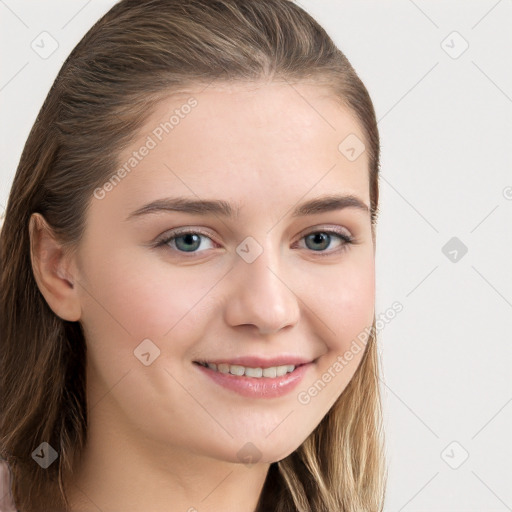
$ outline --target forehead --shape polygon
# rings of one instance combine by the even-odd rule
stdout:
[[[122,181],[111,194],[111,199],[119,201],[122,210],[165,195],[182,195],[228,199],[233,197],[246,203],[259,202],[264,195],[268,204],[286,201],[295,202],[310,190],[318,194],[337,191],[356,194],[368,203],[369,190],[367,153],[363,151],[357,159],[347,158],[344,141],[357,140],[362,148],[365,138],[358,119],[326,88],[318,85],[279,83],[234,83],[198,88],[170,95],[159,102],[129,147],[120,154],[118,164],[127,170]]]

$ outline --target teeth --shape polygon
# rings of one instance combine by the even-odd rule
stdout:
[[[206,366],[211,369],[225,374],[229,373],[233,375],[260,378],[264,377],[271,378],[279,377],[294,371],[295,367],[294,365],[287,365],[265,368],[257,367],[259,368],[246,367],[239,365],[230,365],[225,363],[221,363],[217,365],[213,363],[199,363],[203,366]]]

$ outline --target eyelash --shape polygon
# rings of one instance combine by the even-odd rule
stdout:
[[[340,239],[343,243],[341,247],[336,250],[330,251],[317,251],[309,250],[312,252],[321,257],[340,253],[348,249],[348,246],[355,243],[355,238],[334,229],[325,229],[323,230],[318,230],[307,233],[299,240],[301,240],[308,236],[313,234],[322,233],[330,235],[334,235]],[[211,240],[216,243],[208,234],[200,230],[183,229],[183,230],[174,230],[171,235],[167,234],[164,238],[156,241],[155,246],[157,248],[167,246],[169,242],[188,234],[196,234],[201,235]],[[189,253],[168,247],[174,251],[183,254],[195,254],[203,251],[193,251]],[[185,256],[189,258],[194,256]]]

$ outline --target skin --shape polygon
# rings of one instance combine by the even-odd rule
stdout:
[[[337,149],[341,141],[352,132],[364,141],[364,134],[351,112],[340,106],[328,91],[319,85],[271,83],[222,85],[193,89],[189,94],[173,95],[163,100],[118,161],[123,162],[142,145],[155,128],[193,95],[199,103],[103,200],[92,198],[85,233],[76,254],[66,255],[47,229],[41,216],[35,213],[30,224],[34,273],[42,293],[53,311],[65,320],[82,322],[87,345],[88,442],[79,468],[67,484],[73,511],[170,511],[229,512],[254,512],[270,463],[284,458],[296,449],[316,427],[348,384],[361,360],[362,350],[306,406],[296,397],[323,376],[356,337],[373,323],[375,296],[375,261],[369,212],[351,208],[292,218],[289,211],[298,203],[328,194],[353,194],[369,205],[368,161],[366,152],[351,162]],[[297,388],[283,397],[268,399],[247,398],[216,385],[191,362],[253,354],[269,357],[286,353],[317,359]],[[168,196],[184,196],[195,199],[221,199],[241,208],[239,218],[229,219],[214,214],[198,215],[180,212],[161,212],[126,221],[128,215],[148,202]],[[176,227],[198,228],[206,233],[191,254],[171,243],[156,249],[149,244]],[[336,227],[355,238],[353,243],[340,250],[343,242],[333,234],[330,242],[305,245],[308,234]],[[147,337],[160,349],[160,355],[147,367],[134,354],[134,349]],[[249,264],[235,250],[247,236],[253,237],[264,251]],[[244,464],[238,453],[250,441],[261,455],[253,465]]]

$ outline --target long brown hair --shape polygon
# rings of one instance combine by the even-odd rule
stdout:
[[[162,97],[192,85],[226,81],[284,80],[290,82],[308,81],[325,84],[339,102],[350,109],[363,129],[369,164],[370,200],[373,241],[378,207],[379,134],[370,95],[343,53],[310,15],[290,0],[122,0],[93,25],[67,58],[47,96],[27,140],[13,182],[0,235],[0,380],[2,401],[0,407],[0,454],[12,469],[14,501],[21,512],[59,511],[69,509],[63,481],[86,444],[87,426],[85,381],[86,343],[80,323],[62,320],[49,308],[34,279],[30,255],[29,218],[35,212],[41,213],[65,248],[72,250],[79,242],[84,229],[84,219],[94,190],[104,184],[119,164],[116,157],[126,147]],[[305,442],[286,458],[271,464],[257,511],[347,512],[383,510],[386,477],[375,320],[361,362],[344,392]],[[32,453],[43,439],[58,451],[58,459],[45,470],[33,461]]]

